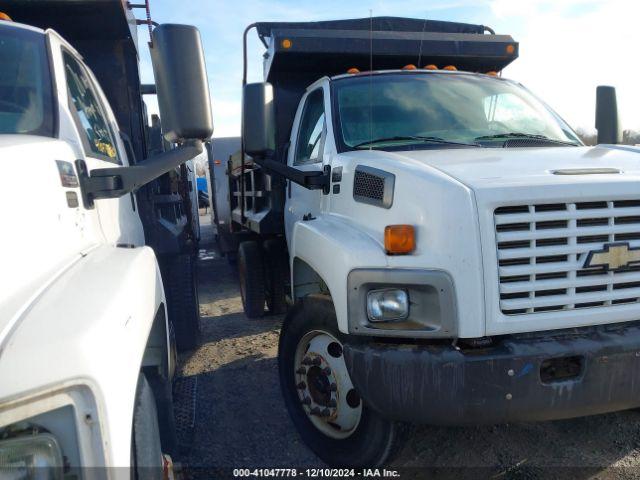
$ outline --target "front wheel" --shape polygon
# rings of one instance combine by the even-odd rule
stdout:
[[[376,467],[386,464],[400,451],[406,436],[406,427],[401,424],[385,419],[365,405],[351,382],[344,359],[342,343],[343,337],[338,330],[334,308],[329,297],[321,295],[312,295],[305,298],[290,311],[283,325],[280,337],[278,361],[281,387],[287,409],[298,431],[305,442],[322,460],[331,466],[354,467]]]

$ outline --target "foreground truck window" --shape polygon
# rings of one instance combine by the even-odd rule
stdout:
[[[509,81],[490,77],[447,72],[410,74],[403,73],[350,76],[335,81],[334,85],[337,101],[340,134],[343,150],[374,147],[398,149],[415,148],[416,144],[429,145],[442,140],[449,142],[478,143],[484,146],[502,146],[506,138],[534,136],[552,141],[579,144],[578,140],[567,125],[525,89]]]
[[[44,38],[43,36],[29,30],[0,25],[0,90],[0,134],[30,134],[46,136],[53,136],[54,117],[52,107],[52,87]]]

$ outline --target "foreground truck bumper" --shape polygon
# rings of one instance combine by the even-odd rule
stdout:
[[[409,422],[448,425],[493,424],[515,421],[541,421],[590,415],[633,408],[640,406],[640,323],[589,329],[543,333],[528,337],[508,337],[496,342],[490,348],[459,350],[449,345],[415,345],[383,343],[347,344],[344,349],[346,362],[354,385],[366,403],[386,417]]]

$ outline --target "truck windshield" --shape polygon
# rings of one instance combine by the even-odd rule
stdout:
[[[580,145],[580,141],[568,125],[525,89],[509,81],[476,75],[438,73],[414,74],[406,73],[348,77],[334,82],[334,100],[337,104],[338,143],[342,143],[343,150],[374,148],[399,150],[403,149],[460,147],[460,145],[503,146],[508,139],[523,138],[534,144],[537,140],[553,145]]]
[[[46,53],[45,37],[42,33],[12,26],[0,25],[0,134],[27,134],[53,136],[54,117],[52,105],[52,85]]]

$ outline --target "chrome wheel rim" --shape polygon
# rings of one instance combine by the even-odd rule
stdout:
[[[333,336],[326,331],[315,330],[304,335],[297,346],[294,365],[294,382],[302,408],[313,425],[324,434],[334,439],[344,439],[353,434],[359,424],[362,413],[362,402],[351,381],[344,360],[342,344]]]

